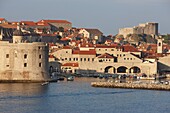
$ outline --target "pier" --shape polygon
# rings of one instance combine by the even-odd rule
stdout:
[[[170,85],[160,84],[143,83],[137,83],[139,84],[135,83],[121,83],[107,82],[92,82],[91,85],[92,87],[96,87],[111,88],[118,88],[133,89],[139,89],[154,90],[161,90],[170,91]]]

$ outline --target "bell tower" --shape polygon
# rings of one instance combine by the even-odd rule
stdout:
[[[157,40],[157,53],[162,53],[163,51],[163,39],[159,37]]]

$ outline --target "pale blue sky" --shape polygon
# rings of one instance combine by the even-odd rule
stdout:
[[[68,20],[72,22],[74,27],[98,28],[106,35],[110,34],[114,35],[118,33],[119,28],[136,26],[140,23],[151,22],[159,22],[159,29],[160,33],[165,34],[170,33],[170,0],[0,0],[0,17],[3,17],[10,21],[15,21],[28,20],[37,21],[43,19],[64,19]]]

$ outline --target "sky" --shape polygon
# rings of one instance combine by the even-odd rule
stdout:
[[[5,18],[9,21],[26,21],[28,20],[37,22],[42,19],[63,19],[72,22],[73,27],[82,28],[96,28],[102,31],[106,35],[110,34],[115,35],[118,33],[119,28],[130,27],[136,26],[140,23],[153,22],[159,22],[159,33],[164,34],[170,33],[170,0],[0,0],[0,18]]]

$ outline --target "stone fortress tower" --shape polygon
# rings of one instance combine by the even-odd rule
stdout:
[[[23,42],[23,36],[22,32],[18,29],[15,31],[14,32],[13,43],[9,43],[9,41],[0,41],[0,54],[1,52],[0,59],[0,81],[5,82],[36,82],[45,81],[49,78],[48,69],[48,51],[49,51],[48,47],[49,46],[42,42],[25,43],[21,43]]]
[[[126,38],[128,34],[143,34],[152,35],[153,36],[158,35],[158,23],[150,22],[146,22],[148,23],[140,24],[137,26],[132,27],[128,28],[120,28],[119,30],[119,34],[124,36]]]

